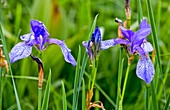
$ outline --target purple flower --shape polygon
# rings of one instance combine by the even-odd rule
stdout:
[[[92,35],[91,39],[89,41],[81,43],[83,44],[83,45],[86,49],[86,51],[91,61],[94,60],[94,59],[97,55],[98,57],[99,55],[100,50],[104,50],[107,49],[112,46],[115,46],[116,44],[114,41],[114,39],[107,40],[103,41],[101,41],[101,33],[98,27],[97,26],[93,34]]]
[[[131,31],[133,30],[128,30],[121,26],[120,26],[122,33],[125,38],[124,39],[120,39],[120,38],[115,39],[115,42],[118,44],[122,44],[126,45],[128,50],[131,53],[129,54],[134,54],[136,53],[140,55],[140,58],[137,65],[136,73],[138,77],[142,79],[148,84],[152,81],[155,72],[154,67],[152,63],[148,54],[149,52],[153,51],[153,49],[152,45],[148,42],[146,37],[150,34],[151,30],[151,28],[149,24],[147,22],[145,18],[140,24],[140,29],[136,32]]]
[[[74,58],[71,54],[71,50],[68,48],[64,42],[64,41],[48,37],[50,36],[44,24],[41,22],[37,20],[31,20],[30,24],[31,26],[31,33],[20,36],[20,39],[24,42],[21,42],[17,44],[14,46],[9,54],[10,58],[10,62],[12,63],[16,61],[27,57],[31,54],[32,50],[32,47],[35,46],[38,50],[43,51],[48,45],[52,44],[56,44],[60,46],[66,62],[71,63],[74,67],[76,64],[76,62]]]

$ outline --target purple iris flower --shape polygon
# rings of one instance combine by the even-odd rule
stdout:
[[[88,55],[90,60],[93,61],[96,56],[100,56],[99,55],[100,50],[104,50],[107,49],[112,46],[114,46],[117,44],[113,41],[115,40],[113,39],[102,41],[101,38],[102,40],[101,35],[101,33],[98,27],[97,26],[93,34],[92,35],[91,39],[89,41],[81,43],[83,44],[83,45],[86,49],[86,51]]]
[[[148,42],[146,37],[151,33],[151,28],[149,24],[147,22],[145,18],[140,24],[140,29],[136,32],[131,31],[133,30],[128,30],[121,26],[120,26],[122,33],[125,38],[124,39],[120,39],[120,38],[115,39],[115,42],[118,44],[122,44],[126,45],[128,50],[130,53],[131,54],[135,54],[135,53],[139,54],[140,58],[138,62],[136,72],[137,76],[143,80],[148,84],[151,82],[154,76],[155,71],[154,69],[154,65],[152,63],[148,54],[149,52],[153,51],[153,49],[152,45]]]
[[[32,50],[32,47],[35,46],[38,50],[42,51],[48,46],[51,44],[55,44],[59,45],[61,49],[64,56],[65,61],[72,64],[74,67],[76,64],[76,62],[74,58],[70,53],[71,51],[64,42],[64,41],[48,37],[50,36],[44,24],[41,22],[37,20],[31,20],[30,24],[31,26],[31,33],[20,36],[20,39],[24,42],[21,42],[17,44],[14,46],[9,54],[10,58],[10,62],[12,63],[16,61],[27,57],[31,54]]]

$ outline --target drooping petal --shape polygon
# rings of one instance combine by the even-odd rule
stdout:
[[[151,61],[148,55],[144,55],[143,57],[142,55],[138,62],[136,70],[136,73],[139,78],[143,80],[148,84],[153,80],[155,71],[154,68],[154,66]]]
[[[110,48],[111,46],[115,46],[116,45],[116,41],[115,43],[114,39],[110,39],[110,40],[101,41],[101,45],[100,49],[103,50]]]
[[[152,43],[146,42],[144,42],[144,44],[143,42],[141,46],[145,52],[148,53],[154,50],[154,49],[151,44]]]
[[[32,46],[27,45],[25,42],[21,42],[17,44],[12,48],[12,49],[10,53],[9,54],[11,64],[12,63],[16,61],[27,57],[31,54],[32,50]]]
[[[71,53],[71,51],[64,42],[64,41],[59,40],[57,39],[51,38],[46,41],[51,44],[55,44],[59,45],[62,50],[62,52],[64,56],[65,61],[72,64],[74,66],[76,66],[76,62],[74,58],[71,54],[70,51]]]
[[[132,36],[134,36],[134,32],[132,30],[128,30],[122,26],[120,26],[121,31],[124,37],[130,40],[131,42]]]
[[[149,24],[147,23],[146,19],[143,19],[140,24],[140,29],[145,28],[151,28]]]
[[[34,45],[35,41],[35,36],[34,38],[33,34],[26,34],[21,36],[20,35],[20,39],[26,42],[27,45],[32,46]]]
[[[115,41],[114,42],[117,44],[122,44],[129,45],[130,43],[130,41],[123,39],[117,38],[113,40]]]

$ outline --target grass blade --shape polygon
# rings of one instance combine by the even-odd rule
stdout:
[[[147,5],[148,15],[150,20],[152,31],[153,38],[152,36],[153,40],[154,47],[156,48],[156,56],[158,64],[160,69],[160,73],[162,73],[161,62],[160,55],[160,51],[158,39],[159,39],[157,33],[155,23],[153,12],[151,2],[151,0],[145,0],[147,1]]]
[[[117,91],[116,107],[116,110],[120,109],[119,108],[119,103],[121,96],[121,82],[122,78],[123,68],[124,59],[122,59],[122,56],[123,48],[120,48],[119,59],[119,64],[118,77]]]
[[[21,110],[21,107],[18,95],[17,90],[13,76],[12,69],[11,68],[11,64],[9,62],[9,58],[6,44],[6,41],[2,31],[1,22],[0,25],[0,34],[2,41],[3,49],[5,56],[5,57],[7,61],[9,66],[9,70],[11,75],[11,78],[14,90],[16,100],[17,104],[18,110]]]
[[[165,106],[164,110],[168,110],[170,102],[170,95],[169,95],[166,103]]]
[[[78,81],[79,77],[80,64],[81,56],[81,49],[79,45],[79,50],[78,54],[77,63],[75,76],[74,83],[73,96],[73,104],[72,108],[73,110],[77,110],[78,100],[78,91],[79,93],[78,88],[78,83],[79,79]]]
[[[42,106],[42,110],[47,110],[48,108],[49,98],[50,94],[51,82],[51,71],[50,69],[48,79],[46,87],[43,101]]]
[[[85,88],[86,90],[85,86],[85,82],[83,78],[82,83],[82,110],[86,110],[86,99],[85,101],[86,97],[86,93]]]
[[[158,110],[158,105],[156,97],[155,89],[154,84],[155,83],[151,82],[151,86],[152,96],[152,102],[153,110]]]
[[[62,97],[63,103],[62,101],[63,106],[63,110],[67,110],[67,103],[65,90],[64,83],[62,80]]]

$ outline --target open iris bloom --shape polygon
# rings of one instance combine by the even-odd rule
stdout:
[[[99,57],[100,50],[104,50],[107,49],[112,46],[114,46],[117,44],[113,41],[115,40],[113,39],[102,41],[101,38],[102,40],[101,35],[101,33],[98,27],[97,26],[93,34],[92,35],[91,39],[89,41],[81,43],[83,44],[83,45],[86,49],[86,51],[88,55],[90,60],[92,61],[95,59],[93,58]]]
[[[74,67],[76,64],[76,62],[74,58],[71,54],[71,50],[68,48],[64,42],[64,41],[48,37],[50,36],[44,24],[41,22],[37,20],[31,20],[30,25],[31,23],[31,32],[22,36],[20,36],[20,39],[24,42],[21,42],[17,44],[14,46],[9,54],[10,58],[10,62],[12,63],[17,61],[18,60],[28,57],[31,53],[32,51],[32,47],[35,46],[38,50],[42,51],[48,46],[51,44],[55,44],[59,45],[61,49],[64,56],[65,61],[72,64]]]
[[[146,37],[150,34],[151,30],[151,28],[149,24],[147,22],[145,18],[140,24],[140,29],[136,32],[131,31],[133,30],[128,30],[121,26],[120,27],[122,33],[125,38],[124,39],[120,39],[120,38],[115,39],[115,42],[118,44],[122,44],[126,45],[128,50],[130,54],[135,54],[135,53],[139,54],[140,58],[137,65],[136,72],[137,76],[143,80],[148,84],[151,82],[154,76],[155,70],[154,71],[154,66],[151,61],[148,53],[152,51],[153,51],[153,49],[152,45],[148,42]]]

